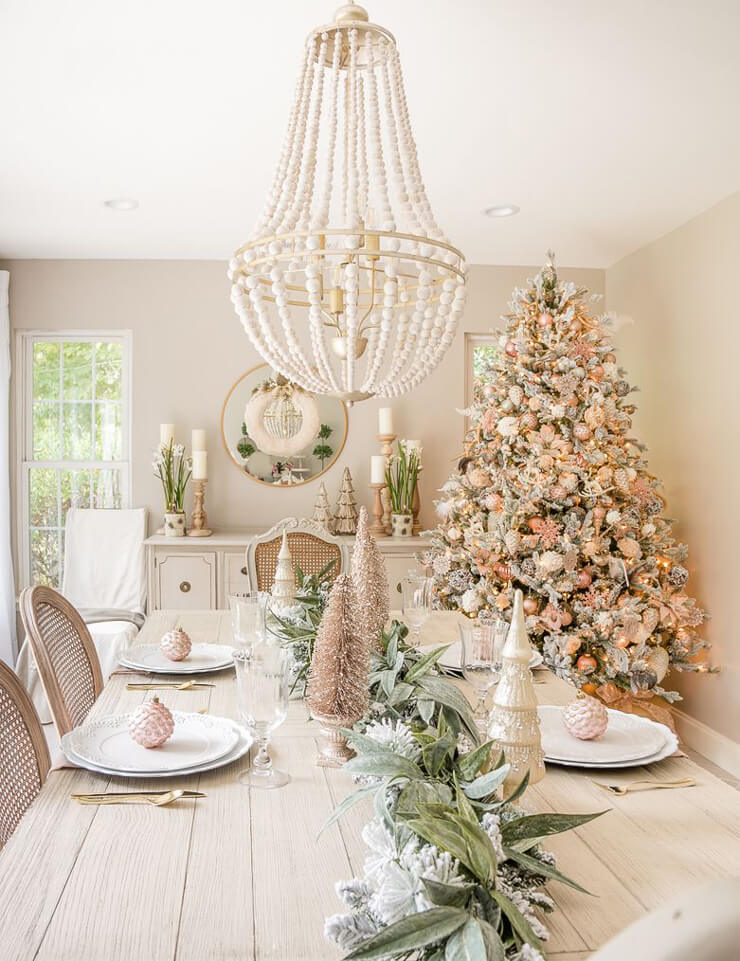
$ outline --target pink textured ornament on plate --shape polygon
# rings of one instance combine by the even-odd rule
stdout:
[[[154,748],[162,746],[172,735],[174,731],[174,720],[170,710],[155,696],[153,699],[142,704],[134,711],[129,720],[129,731],[133,740],[145,748]]]
[[[163,636],[160,642],[160,646],[163,653],[167,658],[173,661],[181,661],[188,657],[192,647],[192,642],[188,634],[180,628],[168,632]]]
[[[564,708],[562,714],[563,723],[568,733],[577,738],[587,740],[599,738],[605,733],[608,725],[608,714],[604,704],[594,698],[579,694],[576,700]]]

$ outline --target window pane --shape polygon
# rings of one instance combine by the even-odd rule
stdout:
[[[33,460],[54,460],[59,458],[59,407],[57,403],[37,402],[33,404]]]
[[[91,479],[89,470],[61,470],[62,524],[66,524],[67,511],[72,507],[79,508],[90,508]]]
[[[121,399],[122,391],[121,373],[122,369],[122,343],[96,343],[95,348],[96,376],[95,393],[97,399],[117,400]]]
[[[59,532],[54,531],[35,530],[31,529],[31,574],[32,584],[36,585],[40,584],[55,587],[59,586],[59,575],[58,542]]]
[[[57,473],[56,469],[38,468],[32,468],[29,472],[29,511],[30,525],[34,527],[56,527],[58,523],[58,506]]]
[[[37,342],[33,343],[33,396],[35,400],[54,400],[59,398],[59,369],[60,347],[58,342]]]
[[[94,488],[93,507],[98,508],[111,508],[120,509],[122,505],[121,469],[101,469],[92,471]]]
[[[488,378],[491,369],[496,357],[497,349],[496,345],[478,345],[473,348],[473,368],[474,380],[477,381]]]
[[[63,395],[66,400],[75,400],[92,399],[92,361],[93,345],[89,342],[68,342],[63,344]]]
[[[92,403],[63,403],[63,429],[62,460],[90,460],[92,456]]]
[[[95,460],[122,460],[122,439],[121,404],[106,402],[104,403],[96,403],[96,429]]]

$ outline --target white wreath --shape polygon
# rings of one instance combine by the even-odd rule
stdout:
[[[315,399],[309,394],[299,390],[294,390],[291,397],[293,404],[302,415],[301,427],[296,434],[287,438],[277,438],[269,434],[264,427],[264,415],[271,404],[280,397],[279,389],[268,391],[260,391],[252,396],[245,407],[245,421],[248,433],[258,450],[271,456],[288,457],[304,449],[317,436],[320,425],[320,417]]]

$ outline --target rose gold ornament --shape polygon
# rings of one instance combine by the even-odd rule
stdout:
[[[518,351],[515,343],[511,341],[507,341],[505,345],[505,353],[510,357],[516,357]]]
[[[619,633],[614,640],[615,645],[619,648],[624,649],[629,646],[630,641],[628,637],[623,633]]]
[[[616,355],[611,352],[604,355],[603,359],[605,363],[616,363]]]
[[[581,646],[581,640],[577,637],[570,637],[566,642],[564,649],[566,655],[571,656],[575,654]]]
[[[592,584],[592,576],[587,570],[582,570],[578,572],[576,580],[576,585],[578,589],[586,589]]]
[[[576,660],[576,668],[579,672],[586,673],[591,673],[596,670],[598,665],[595,657],[589,654],[583,654]]]
[[[561,622],[562,626],[568,626],[573,622],[573,617],[571,613],[566,608],[561,611]]]
[[[579,693],[577,699],[563,709],[562,716],[563,723],[568,733],[579,739],[589,740],[601,737],[607,729],[608,723],[608,711],[602,702],[592,697],[588,697]]]
[[[559,485],[555,485],[550,488],[550,495],[553,500],[560,500],[566,497],[567,493],[564,487]]]
[[[500,563],[495,565],[495,571],[498,575],[500,577],[505,580],[510,580],[512,576],[511,566],[507,564]]]
[[[532,615],[536,613],[538,609],[538,602],[535,598],[531,597],[526,597],[523,602],[523,609],[526,615]]]
[[[538,426],[538,422],[537,418],[532,412],[524,414],[521,418],[520,421],[523,427],[530,429],[534,429]]]
[[[543,518],[537,516],[527,519],[527,526],[534,532],[538,531],[543,521]]]
[[[129,731],[132,738],[135,742],[148,749],[159,747],[165,743],[172,735],[174,731],[174,722],[171,711],[155,696],[153,699],[142,704],[134,711],[129,720]]]
[[[576,424],[573,429],[573,433],[576,438],[582,441],[587,440],[591,438],[592,434],[591,430],[584,424]]]
[[[599,364],[595,364],[590,370],[588,376],[595,381],[599,382],[603,379],[604,375],[604,368]]]
[[[163,654],[169,659],[173,661],[181,661],[188,657],[192,648],[192,642],[188,634],[181,629],[178,628],[168,632],[161,638],[160,645]]]
[[[548,313],[542,313],[538,318],[537,324],[542,328],[546,328],[552,326],[553,322],[552,316]]]

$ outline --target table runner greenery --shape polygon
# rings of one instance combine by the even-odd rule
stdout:
[[[359,787],[341,803],[324,827],[340,819],[356,802],[372,797],[374,816],[361,832],[368,851],[362,877],[338,882],[336,891],[348,910],[326,919],[325,935],[345,951],[345,960],[366,961],[385,958],[407,961],[541,961],[548,932],[540,914],[554,910],[554,903],[543,887],[551,879],[585,890],[557,870],[554,856],[539,845],[543,839],[585,823],[602,814],[527,814],[515,803],[527,787],[527,779],[504,801],[496,797],[509,771],[503,756],[491,759],[491,742],[480,744],[470,706],[460,690],[440,673],[438,661],[446,646],[422,653],[406,643],[407,627],[395,620],[371,656],[370,711],[346,736],[357,755],[344,766],[356,778]],[[312,646],[311,629],[318,626],[327,590],[315,579],[306,579],[296,613],[273,622],[273,630],[298,654],[299,670],[305,671]]]

